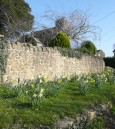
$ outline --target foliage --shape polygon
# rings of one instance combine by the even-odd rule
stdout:
[[[104,59],[105,65],[110,67],[115,68],[115,57],[105,57]]]
[[[82,48],[78,47],[77,50],[84,53],[90,54],[90,53],[87,48]]]
[[[4,34],[11,37],[15,37],[23,33],[28,31],[32,28],[34,16],[30,14],[31,10],[31,9],[28,4],[29,3],[27,3],[23,0],[20,1],[16,0],[0,0],[0,33]]]
[[[93,122],[89,122],[86,118],[85,122],[83,119],[80,123],[79,121],[79,124],[76,122],[73,123],[72,126],[71,126],[67,129],[104,129],[105,125],[105,122],[103,118],[99,117],[97,117]]]
[[[36,80],[30,81],[24,84],[24,91],[25,95],[32,106],[32,107],[36,107],[34,106],[39,105],[40,101],[43,99],[44,95],[44,83],[43,85],[44,81],[43,83],[43,78],[37,78]]]
[[[62,76],[61,78],[56,80],[53,82],[48,82],[46,78],[47,77],[40,77],[35,80],[31,80],[19,86],[14,86],[13,87],[11,79],[10,82],[6,84],[8,85],[1,85],[0,88],[0,104],[1,102],[0,111],[0,127],[1,129],[6,128],[29,128],[31,127],[32,129],[37,127],[37,129],[39,125],[45,125],[50,127],[53,128],[53,124],[60,118],[62,118],[68,116],[72,116],[74,117],[78,113],[85,107],[92,106],[90,105],[95,105],[95,103],[104,103],[110,101],[114,104],[115,100],[114,98],[115,90],[115,82],[110,83],[110,81],[112,81],[107,78],[110,74],[115,81],[115,71],[109,69],[109,70],[106,71],[102,73],[92,74],[85,75],[85,74],[79,76],[75,74],[70,77],[70,78],[66,75]],[[99,127],[103,127],[103,120],[99,119],[98,118],[95,122],[90,125],[88,125],[88,128]],[[96,84],[97,78],[98,77],[99,84],[97,86]]]
[[[3,76],[5,72],[6,68],[7,61],[8,51],[8,44],[6,43],[4,43],[3,39],[0,39],[0,81],[3,81]]]
[[[104,73],[102,74],[92,74],[92,77],[95,83],[95,87],[97,88],[102,85],[107,81],[107,78],[105,74]]]
[[[53,39],[49,45],[51,47],[58,46],[59,47],[66,48],[70,48],[70,44],[69,40],[67,36],[64,32],[59,32],[55,38]]]
[[[110,71],[109,69],[106,73],[106,76],[108,81],[111,85],[115,83],[115,76],[114,78],[115,74],[115,71],[114,71],[110,69]]]
[[[20,96],[24,96],[32,106],[34,108],[35,106],[39,106],[40,103],[44,98],[53,96],[57,96],[62,86],[63,85],[68,81],[66,77],[63,77],[59,79],[54,82],[47,82],[47,81],[46,77],[41,77],[39,78],[38,78],[34,80],[28,80],[30,81],[23,83],[25,84],[20,84],[19,86],[15,85],[17,86],[12,86],[12,82],[11,80],[7,83],[6,84],[7,93],[7,97],[11,97],[12,96],[16,97]]]
[[[81,56],[85,56],[86,55],[87,56],[88,55],[87,52],[84,53],[78,49],[66,48],[55,47],[54,49],[58,50],[62,56],[70,57],[74,57],[79,59],[83,57]],[[93,55],[92,54],[92,56],[93,56]]]
[[[67,48],[63,48],[57,47],[57,49],[63,56],[70,57],[74,57],[79,59],[85,54],[78,51],[75,49]]]
[[[97,51],[95,46],[92,42],[87,40],[88,41],[83,41],[80,48],[78,48],[79,51],[90,54],[94,54],[92,55],[96,54],[96,50]]]
[[[80,82],[79,89],[81,95],[86,95],[86,93],[89,87],[90,83],[89,82],[89,78],[86,76],[84,75],[80,77],[79,82]]]

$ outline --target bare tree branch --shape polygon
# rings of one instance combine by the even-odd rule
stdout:
[[[56,23],[56,21],[60,18],[66,17],[65,18],[67,21],[66,25],[61,28],[61,31],[65,32],[69,38],[75,41],[76,42],[80,42],[84,40],[84,38],[86,38],[90,36],[96,39],[99,39],[100,37],[100,35],[101,29],[97,27],[90,24],[89,22],[89,18],[87,14],[81,11],[76,10],[71,13],[67,15],[61,16],[57,15],[54,11],[50,10],[49,9],[43,17],[42,15],[42,18],[48,20],[52,21]],[[44,26],[43,24],[42,28],[44,29],[49,28],[48,26]],[[60,24],[59,21],[58,24]],[[62,25],[57,25],[60,26]]]

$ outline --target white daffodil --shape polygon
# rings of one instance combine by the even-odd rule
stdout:
[[[42,87],[40,93],[43,93],[44,91],[44,89]]]
[[[37,96],[41,98],[43,95],[42,93],[41,93]]]

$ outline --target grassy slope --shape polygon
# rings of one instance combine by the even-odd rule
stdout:
[[[70,116],[75,117],[76,113],[77,113],[81,111],[83,107],[90,106],[94,105],[98,103],[104,103],[110,101],[112,101],[113,105],[115,102],[115,84],[113,85],[111,85],[107,84],[98,88],[96,88],[93,86],[92,85],[85,96],[80,95],[79,91],[78,90],[78,84],[75,82],[68,82],[68,83],[64,85],[60,92],[57,96],[50,97],[43,100],[44,101],[40,103],[39,107],[37,107],[33,109],[32,108],[24,97],[18,97],[16,98],[12,96],[11,98],[6,98],[4,94],[5,94],[5,88],[1,86],[0,89],[0,128],[6,127],[11,126],[12,122],[13,124],[18,123],[25,123],[26,125],[33,126],[31,125],[36,126],[40,124],[44,125],[48,125],[51,126],[57,119],[62,118],[66,116]],[[114,107],[112,111],[115,113]]]

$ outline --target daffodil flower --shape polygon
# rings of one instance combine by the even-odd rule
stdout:
[[[38,96],[41,98],[43,95],[41,92]]]
[[[40,83],[44,82],[42,80],[42,79],[40,79]]]
[[[25,91],[26,94],[28,94],[28,91]]]
[[[31,87],[34,87],[36,85],[32,84],[31,83]]]
[[[88,83],[88,80],[85,80],[84,83]]]
[[[47,82],[47,79],[45,75],[43,78],[44,82]]]
[[[96,81],[92,79],[91,82],[95,82]]]
[[[13,83],[13,80],[9,80],[9,83]]]
[[[37,94],[34,94],[33,97],[37,97]]]
[[[58,81],[59,85],[62,81],[60,78]]]

